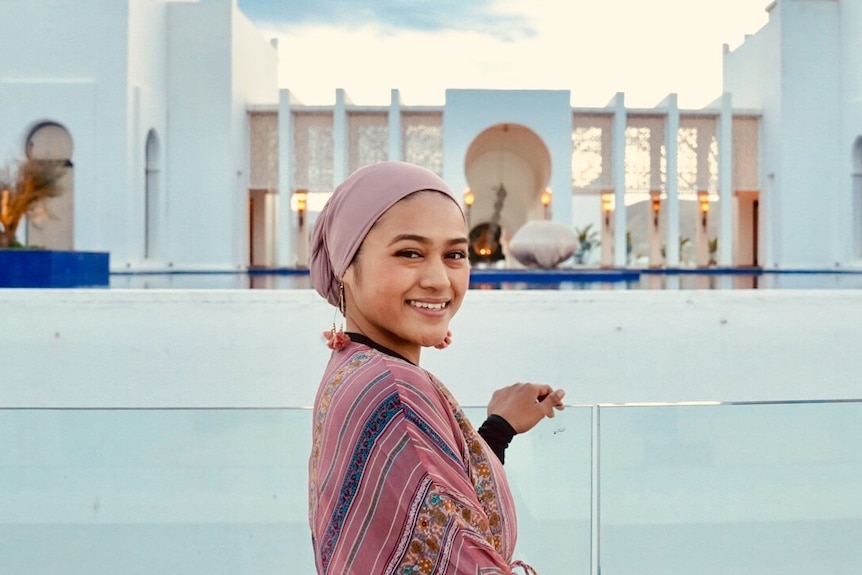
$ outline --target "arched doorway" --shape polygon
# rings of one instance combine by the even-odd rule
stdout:
[[[151,129],[147,136],[145,151],[145,181],[144,224],[144,259],[155,259],[159,257],[158,245],[160,241],[159,231],[159,220],[160,192],[159,185],[160,163],[160,143],[156,131]]]
[[[862,259],[862,136],[858,136],[854,144],[853,154],[854,162],[854,169],[852,187],[853,215],[852,230],[853,244],[852,257],[855,259]]]
[[[74,179],[72,158],[73,154],[73,141],[68,131],[60,125],[51,121],[37,125],[31,132],[26,141],[26,157],[31,160],[54,163],[65,172],[59,180],[60,194],[48,200],[38,212],[27,220],[27,245],[60,250],[70,250],[74,248],[74,194],[73,185]]]
[[[546,145],[534,131],[520,124],[503,123],[489,127],[478,135],[469,146],[465,161],[465,172],[472,200],[467,205],[471,244],[470,249],[472,263],[491,263],[504,259],[507,241],[526,221],[547,217],[547,207],[542,204],[542,196],[546,191],[551,172],[550,154]]]

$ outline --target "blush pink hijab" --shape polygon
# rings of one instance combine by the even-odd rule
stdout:
[[[362,167],[354,172],[338,186],[320,213],[314,227],[311,243],[310,274],[311,282],[316,291],[334,306],[339,307],[340,280],[353,259],[366,235],[380,217],[395,203],[413,193],[425,190],[436,191],[447,195],[460,207],[457,199],[445,182],[433,172],[425,168],[405,162],[387,161]]]

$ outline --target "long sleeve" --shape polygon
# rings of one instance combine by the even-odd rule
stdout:
[[[497,457],[501,463],[505,463],[505,451],[516,434],[515,431],[505,418],[495,414],[491,414],[479,428],[478,433],[485,441]]]

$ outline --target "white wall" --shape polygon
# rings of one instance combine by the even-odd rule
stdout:
[[[206,0],[202,2],[172,2],[168,0],[83,0],[57,3],[46,0],[7,0],[0,5],[0,21],[7,23],[3,44],[18,48],[0,52],[0,152],[2,160],[22,155],[25,139],[32,127],[43,121],[55,121],[67,127],[74,142],[75,184],[75,249],[110,251],[113,269],[174,263],[235,268],[247,264],[247,185],[248,144],[246,104],[277,100],[277,53],[239,11],[235,0]],[[158,134],[162,155],[159,188],[163,193],[154,215],[158,229],[164,236],[159,243],[174,257],[143,263],[145,228],[145,142],[151,128]]]
[[[197,265],[216,267],[238,267],[234,243],[241,241],[236,220],[236,191],[239,184],[232,144],[231,20],[230,0],[212,0],[204,3],[173,3],[169,7],[170,60],[168,82],[171,93],[169,107],[168,187],[170,195],[170,251],[173,263],[181,267]]]
[[[776,50],[776,23],[771,15],[770,20],[756,33],[746,37],[745,41],[733,50],[726,49],[723,54],[723,91],[732,94],[733,106],[745,109],[759,109],[763,107],[767,87],[774,87],[777,74],[775,66],[778,62],[768,60],[768,54]]]
[[[862,331],[862,291],[739,290],[735,291],[471,291],[453,326],[454,343],[447,351],[425,350],[422,363],[450,387],[463,405],[483,405],[494,388],[516,381],[542,381],[568,389],[567,401],[576,404],[669,401],[746,401],[862,398]],[[162,291],[0,290],[0,351],[14,361],[4,362],[0,404],[5,407],[283,407],[310,406],[329,354],[320,333],[331,325],[334,310],[311,290]]]
[[[782,176],[780,224],[782,228],[780,239],[784,247],[783,266],[829,266],[841,263],[844,255],[839,243],[842,197],[848,190],[850,167],[849,146],[841,146],[842,92],[841,88],[840,11],[838,2],[786,0],[782,4],[781,36],[782,54],[782,130],[780,140],[770,139],[768,145],[782,147],[781,163],[778,168]]]
[[[851,150],[857,138],[862,136],[862,64],[862,0],[843,0],[841,4],[842,88],[843,86],[842,151],[843,156],[849,159],[851,155],[847,150]],[[846,258],[851,261],[855,260],[855,265],[862,265],[857,255],[862,248],[853,245],[853,241],[860,242],[859,236],[854,237],[853,226],[860,225],[853,222],[854,207],[860,200],[852,195],[862,193],[862,189],[854,192],[853,182],[846,187],[840,222],[846,226],[846,232],[840,239],[846,247]]]
[[[181,267],[238,268],[247,266],[248,244],[247,159],[248,137],[245,105],[271,94],[271,102],[277,102],[275,51],[263,36],[258,34],[256,46],[249,27],[237,10],[235,0],[208,0],[200,3],[176,3],[169,6],[169,18],[171,45],[169,79],[170,105],[168,185],[171,193],[170,251],[174,256],[173,263]]]
[[[126,93],[125,70],[127,55],[127,4],[113,0],[83,0],[75,2],[39,2],[31,0],[6,0],[0,4],[0,22],[4,23],[3,44],[8,48],[0,51],[0,161],[22,157],[27,134],[39,123],[51,121],[65,125],[73,140],[75,171],[74,193],[75,199],[74,248],[84,250],[122,250],[125,226],[124,195],[115,191],[125,189],[125,125]]]
[[[167,0],[133,0],[130,4],[128,90],[128,133],[126,142],[128,173],[128,201],[125,230],[127,247],[125,262],[114,257],[113,266],[117,268],[142,266],[144,259],[147,217],[155,221],[154,229],[166,234],[168,229],[166,221],[167,217],[165,155],[167,150],[168,52]],[[150,214],[146,214],[146,141],[151,129],[158,137],[160,156],[156,161],[160,169],[156,179],[156,197]],[[165,245],[165,238],[157,237],[154,242],[155,252],[148,254],[150,263],[157,262],[163,254],[160,247]]]
[[[278,49],[267,40],[239,10],[233,9],[232,97],[233,151],[237,172],[242,174],[241,178],[242,188],[237,189],[234,204],[240,217],[237,221],[239,227],[234,244],[237,261],[244,265],[250,265],[248,239],[250,235],[248,228],[249,222],[248,212],[250,177],[250,122],[248,116],[248,105],[277,103],[279,99],[278,78]],[[263,246],[259,246],[256,252],[261,258],[258,263],[269,265],[273,262],[270,253],[272,243],[270,227],[264,223]],[[271,196],[263,196],[264,207],[257,221],[269,223],[274,219],[274,202]]]
[[[858,40],[862,9],[859,0],[821,1],[779,0],[771,9],[769,23],[734,52],[724,55],[724,90],[732,93],[734,106],[762,108],[761,209],[764,225],[762,231],[764,263],[767,267],[830,267],[850,264],[852,235],[851,204],[852,143],[862,129],[862,106],[858,102],[859,79],[858,62],[862,54],[862,42]]]

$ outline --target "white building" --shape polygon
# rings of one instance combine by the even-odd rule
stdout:
[[[71,161],[72,183],[40,230],[30,230],[30,243],[82,250],[110,251],[112,268],[172,264],[185,267],[236,268],[246,265],[248,132],[247,107],[254,102],[271,102],[277,99],[277,51],[238,10],[235,0],[176,1],[168,0],[77,0],[71,3],[42,0],[4,0],[0,5],[0,19],[4,24],[4,46],[16,48],[0,50],[0,159],[21,158],[28,148],[35,157],[67,159]]]
[[[769,4],[769,23],[732,53],[726,50],[724,62],[724,89],[733,96],[733,105],[761,110],[760,185],[761,238],[763,261],[777,267],[835,267],[862,262],[862,0],[778,0]]]
[[[569,91],[448,90],[444,106],[406,106],[395,89],[387,106],[355,106],[340,89],[332,106],[305,106],[276,86],[276,51],[237,9],[236,0],[81,0],[72,4],[35,0],[3,0],[0,19],[10,23],[8,43],[29,49],[0,53],[0,154],[70,159],[73,164],[70,189],[52,209],[58,219],[29,230],[30,243],[111,252],[113,269],[241,269],[252,266],[301,267],[307,260],[307,237],[315,215],[335,185],[361,164],[386,159],[403,159],[429,166],[470,199],[471,227],[499,224],[503,246],[527,220],[549,217],[582,229],[591,223],[603,241],[587,260],[593,264],[666,266],[699,265],[830,268],[862,265],[862,0],[779,0],[768,7],[771,21],[735,51],[725,50],[724,92],[705,110],[680,110],[673,93],[652,109],[627,109],[624,94],[613,95],[605,108],[573,108]]]

